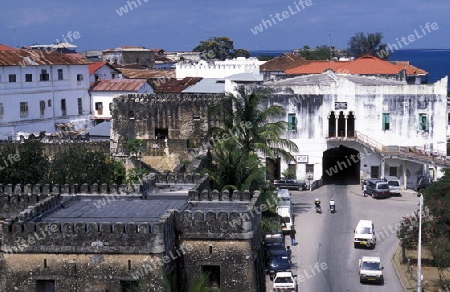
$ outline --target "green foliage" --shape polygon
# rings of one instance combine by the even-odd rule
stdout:
[[[276,58],[274,56],[266,55],[262,55],[256,58],[260,61],[268,61],[274,59],[272,58]]]
[[[292,179],[296,179],[296,173],[291,171],[290,169],[285,169],[282,173],[282,174],[285,178]]]
[[[199,45],[196,46],[193,50],[193,52],[201,52],[204,59],[217,59],[221,60],[230,59],[237,57],[250,57],[250,53],[246,50],[242,49],[234,49],[233,40],[227,37],[212,37],[205,41],[200,41]]]
[[[86,151],[85,147],[81,145],[75,145],[67,150],[56,154],[52,162],[49,177],[50,182],[60,184],[89,183],[87,184],[98,183],[115,183],[120,184],[124,182],[125,175],[125,169],[121,163],[110,158],[110,157],[99,151]]]
[[[124,147],[130,155],[135,156],[140,152],[143,145],[142,140],[138,139],[130,139],[125,143]]]
[[[291,140],[279,138],[288,125],[284,121],[272,122],[284,114],[284,109],[280,106],[272,106],[263,109],[259,107],[267,97],[266,92],[252,92],[248,94],[243,89],[239,89],[239,97],[228,96],[235,106],[228,108],[223,106],[212,108],[212,115],[216,115],[220,121],[221,127],[212,128],[211,133],[213,137],[222,137],[212,143],[211,160],[208,164],[206,172],[210,175],[213,187],[218,189],[247,190],[253,191],[261,188],[265,183],[265,169],[256,153],[260,153],[267,157],[275,157],[280,156],[289,160],[293,159],[290,151],[297,150],[297,146]]]
[[[296,54],[302,57],[307,60],[329,60],[334,57],[336,57],[334,53],[334,49],[332,46],[331,48],[325,45],[319,46],[318,45],[315,49],[311,49],[309,46],[305,45],[302,49],[296,50]]]
[[[17,144],[6,144],[0,151],[0,181],[6,183],[19,184],[26,184],[30,183],[33,184],[45,181],[47,172],[49,167],[49,162],[48,157],[44,154],[42,144],[36,140],[27,140],[23,143]]]
[[[205,273],[201,273],[194,279],[188,291],[191,292],[207,292],[211,291],[208,287],[209,274]]]
[[[146,175],[150,172],[146,169],[142,168],[133,168],[128,170],[127,179],[127,184],[130,184],[139,183],[145,175]]]
[[[386,46],[385,44],[382,44],[383,34],[379,32],[373,33],[367,33],[367,35],[362,32],[358,32],[348,40],[348,50],[352,56],[357,58],[366,54],[370,54],[374,55],[381,50],[385,50]]]

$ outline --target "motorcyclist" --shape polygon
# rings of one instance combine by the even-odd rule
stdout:
[[[335,211],[335,202],[333,198],[332,197],[329,203],[330,205],[330,210]]]
[[[315,202],[316,209],[318,208],[322,208],[320,206],[321,203],[319,199],[317,198],[316,197]]]

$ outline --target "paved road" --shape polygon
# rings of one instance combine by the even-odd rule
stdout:
[[[417,209],[418,199],[412,192],[404,193],[402,197],[396,197],[378,200],[362,196],[360,185],[328,185],[313,191],[293,191],[292,200],[294,204],[295,222],[299,244],[293,248],[293,264],[292,269],[297,276],[300,292],[327,292],[366,291],[403,291],[402,287],[391,262],[392,255],[399,244],[394,227],[400,221],[403,216],[411,215]],[[358,266],[358,260],[362,255],[375,256],[380,256],[384,267],[385,284],[382,286],[359,283]],[[378,238],[378,243],[375,249],[354,249],[353,244],[353,231],[359,219],[368,219],[373,220]],[[317,214],[313,205],[315,197],[322,201],[323,213]],[[336,202],[336,213],[331,214],[328,209],[328,201],[333,197]],[[271,284],[269,279],[267,289],[267,291],[271,291]],[[286,245],[290,244],[286,237]]]

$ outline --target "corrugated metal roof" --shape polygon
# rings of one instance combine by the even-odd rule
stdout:
[[[0,66],[26,66],[49,65],[87,65],[91,63],[89,60],[83,59],[78,58],[65,54],[52,51],[34,50],[20,49],[15,50],[7,51],[0,51]]]
[[[132,79],[138,78],[139,79],[144,79],[163,78],[174,78],[176,77],[175,70],[151,70],[129,69],[117,69],[126,77]]]
[[[195,84],[201,80],[203,78],[199,77],[186,77],[181,80],[173,79],[168,79],[156,80],[150,81],[151,84],[155,91],[155,92],[176,93],[180,93],[187,88]]]
[[[147,81],[146,79],[115,79],[111,80],[99,80],[92,85],[90,89],[90,91],[118,91],[131,92],[139,90]]]
[[[14,48],[1,44],[0,45],[0,51],[9,51],[14,50]]]
[[[102,67],[102,66],[107,64],[107,62],[103,61],[99,61],[101,62],[95,62],[89,65],[89,75],[91,75],[97,71],[98,69]]]
[[[304,65],[309,63],[310,61],[307,60],[292,53],[285,53],[268,61],[260,66],[260,71],[283,71],[300,66]]]

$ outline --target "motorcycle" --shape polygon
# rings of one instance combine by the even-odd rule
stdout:
[[[316,205],[316,212],[320,214],[321,213],[321,209],[320,205]]]

